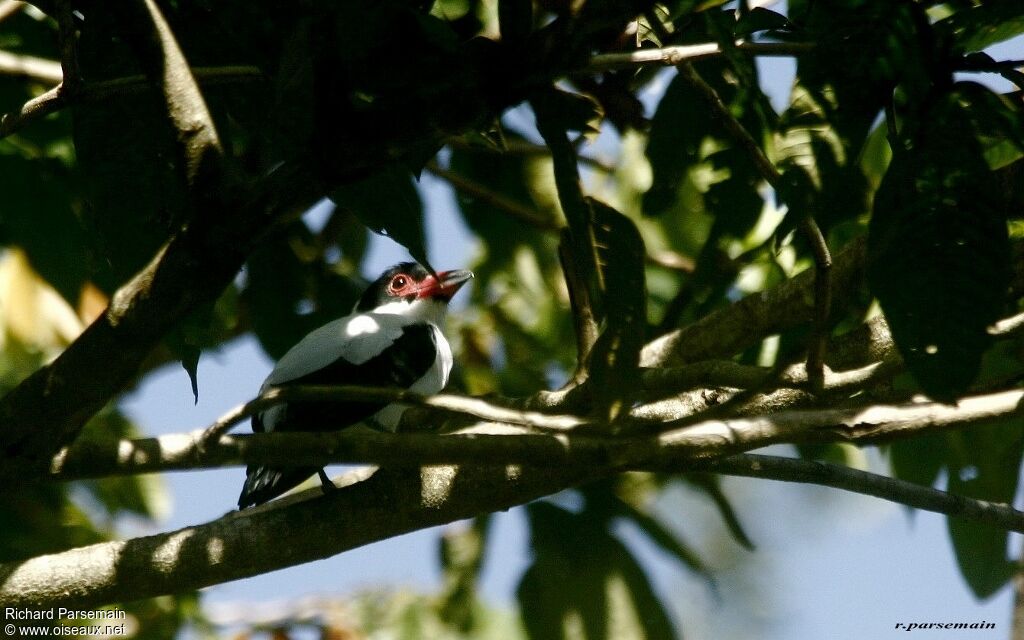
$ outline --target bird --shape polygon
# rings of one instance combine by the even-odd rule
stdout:
[[[396,387],[427,395],[439,393],[447,384],[453,361],[451,348],[441,328],[450,299],[474,274],[467,270],[434,272],[415,262],[402,262],[384,271],[363,293],[349,315],[332,321],[312,331],[284,354],[261,386],[261,393],[272,387],[295,385],[357,385],[375,387]],[[379,429],[395,431],[406,406],[402,404],[355,401],[327,403],[286,403],[273,406],[254,415],[251,422],[253,432],[334,431],[362,422]],[[325,493],[334,487],[322,468],[249,465],[238,502],[239,510],[262,504],[284,493],[315,474],[319,475]]]

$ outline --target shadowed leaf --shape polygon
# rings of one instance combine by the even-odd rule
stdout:
[[[344,185],[333,192],[330,197],[338,206],[352,212],[360,221],[373,231],[389,237],[408,249],[413,258],[422,264],[429,265],[426,252],[422,204],[418,191],[414,185],[410,174],[398,168],[392,167],[360,181]]]
[[[937,399],[950,402],[976,378],[982,354],[991,341],[985,329],[998,318],[1008,283],[1009,247],[1006,222],[996,197],[1000,189],[984,158],[981,146],[962,102],[964,93],[950,93],[920,112],[920,125],[909,150],[896,153],[875,198],[869,238],[869,282],[885,313],[896,342],[912,374],[926,393]]]

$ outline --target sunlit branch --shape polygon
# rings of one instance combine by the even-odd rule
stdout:
[[[429,396],[401,389],[349,386],[309,386],[270,387],[256,398],[233,409],[203,430],[203,442],[214,441],[233,427],[249,417],[276,405],[292,402],[316,403],[349,401],[386,403],[399,402],[412,406],[427,407],[466,415],[490,421],[556,431],[562,431],[583,425],[587,422],[572,416],[549,415],[531,411],[524,411],[498,406],[477,398],[445,394]]]
[[[18,13],[28,6],[27,3],[16,0],[0,0],[0,23]]]
[[[804,366],[789,366],[777,376],[772,368],[740,364],[730,360],[711,360],[698,362],[680,367],[654,368],[644,370],[642,380],[645,389],[653,392],[674,393],[685,390],[706,387],[724,387],[740,389],[757,389],[762,392],[780,388],[813,389]],[[903,368],[897,357],[848,371],[833,371],[825,367],[823,383],[819,390],[829,392],[847,391],[865,387],[875,381],[888,378]]]
[[[21,54],[16,54],[0,50],[0,74],[4,75],[21,76],[47,83],[59,83],[63,77],[60,63],[52,60]]]
[[[480,424],[448,434],[378,432],[362,428],[325,433],[265,433],[204,439],[204,431],[145,439],[78,443],[60,452],[51,463],[51,478],[62,480],[164,471],[209,468],[255,463],[289,466],[320,466],[332,463],[358,463],[401,466],[446,464],[496,465],[517,464],[539,467],[578,466],[621,470],[657,468],[661,464],[678,464],[681,459],[712,458],[779,443],[836,442],[874,443],[912,436],[923,432],[984,423],[1024,415],[1024,391],[1018,390],[964,398],[956,406],[927,402],[854,408],[787,411],[772,415],[702,421],[648,435],[614,436],[600,435],[601,427],[543,433],[512,425]],[[474,399],[441,396],[446,411],[494,411],[516,417],[518,412],[471,403]],[[345,388],[333,390],[335,397],[365,400],[389,395],[378,389]],[[583,423],[577,418],[543,416],[561,421]],[[318,389],[314,392],[325,395],[332,390]],[[229,414],[234,419],[242,413],[236,410]]]
[[[674,66],[724,54],[722,48],[717,42],[672,46],[655,49],[640,49],[624,53],[599,54],[592,57],[584,69],[589,72],[597,72],[653,65],[658,66]],[[751,55],[766,56],[797,56],[813,51],[815,47],[815,43],[762,43],[737,40],[736,47],[740,50]]]
[[[721,359],[737,354],[768,336],[783,332],[806,323],[807,318],[813,317],[813,294],[815,273],[809,270],[755,296],[748,296],[729,306],[711,313],[697,321],[653,340],[642,350],[641,365],[648,367],[664,366],[710,359]],[[837,255],[833,275],[837,298],[833,303],[838,305],[854,294],[863,275],[865,244],[858,239]],[[872,360],[862,360],[859,365],[867,364]]]

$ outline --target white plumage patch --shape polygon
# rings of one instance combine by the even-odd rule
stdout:
[[[262,385],[261,391],[271,386],[280,385],[323,369],[342,358],[355,366],[364,364],[390,347],[402,336],[404,327],[420,322],[428,324],[432,329],[437,353],[434,362],[424,375],[408,388],[413,391],[428,395],[438,393],[446,386],[452,365],[453,359],[450,347],[438,325],[443,320],[445,305],[429,299],[417,299],[412,302],[398,301],[383,305],[372,311],[354,314],[329,322],[308,334],[284,355]],[[373,416],[373,421],[387,429],[394,431],[407,405],[389,405]],[[269,408],[260,415],[265,431],[272,431],[287,410],[285,405]],[[348,384],[361,384],[357,379]]]

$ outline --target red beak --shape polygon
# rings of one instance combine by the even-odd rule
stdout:
[[[448,302],[465,283],[474,277],[473,272],[466,270],[454,270],[452,271],[438,272],[436,276],[430,275],[423,280],[417,291],[417,298],[433,298]]]

